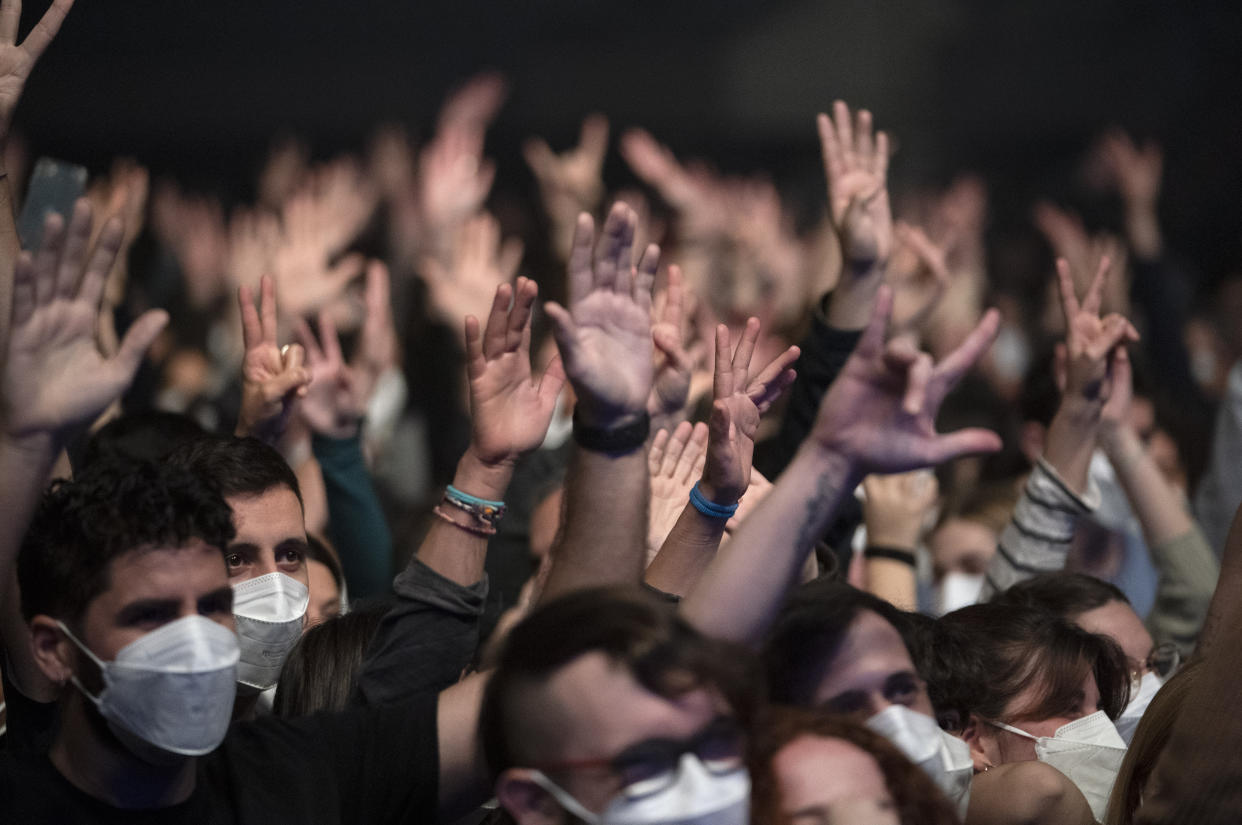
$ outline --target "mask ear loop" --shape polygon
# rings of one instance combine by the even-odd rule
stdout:
[[[70,641],[96,665],[102,674],[106,673],[105,663],[101,660],[82,642],[72,633],[62,621],[56,620],[57,625]],[[76,674],[71,674],[69,680],[78,690],[98,707],[101,703],[101,696],[92,695],[81,683]]]
[[[1038,742],[1040,738],[1030,734],[1017,728],[1001,722],[987,719],[984,719],[986,723],[992,726],[1032,740]]]
[[[600,816],[588,810],[574,797],[554,782],[541,771],[533,768],[530,772],[530,780],[547,792],[569,813],[585,822],[594,825],[600,821]]]

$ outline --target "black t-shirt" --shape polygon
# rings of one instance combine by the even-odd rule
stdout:
[[[0,667],[0,680],[7,705],[8,732],[0,741],[0,751],[6,750],[26,752],[46,753],[56,733],[59,717],[58,705],[54,702],[48,703],[36,701],[28,698],[12,685],[5,670]]]
[[[36,823],[43,825],[278,825],[337,825],[341,823],[422,823],[436,820],[439,769],[435,695],[393,706],[290,719],[266,718],[234,725],[220,748],[198,762],[196,790],[184,803],[164,809],[143,811],[117,809],[92,798],[72,785],[57,771],[46,754],[0,753],[0,825]]]

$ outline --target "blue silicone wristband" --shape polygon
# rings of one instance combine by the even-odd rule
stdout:
[[[729,518],[733,516],[739,506],[738,502],[728,505],[721,505],[708,500],[701,492],[698,481],[691,489],[689,496],[691,504],[703,515],[713,518]]]
[[[479,498],[463,492],[456,488],[451,484],[447,486],[447,493],[449,497],[455,499],[468,503],[483,507],[489,507],[495,509],[503,509],[505,506],[503,501],[493,501]]]

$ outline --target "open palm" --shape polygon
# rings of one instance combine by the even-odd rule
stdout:
[[[38,432],[62,434],[92,421],[129,386],[146,350],[168,320],[163,310],[148,311],[131,326],[113,358],[101,356],[95,336],[104,283],[123,240],[123,227],[119,218],[108,222],[87,262],[92,212],[84,199],[76,205],[67,231],[59,215],[50,216],[45,226],[43,245],[35,257],[23,252],[17,263],[14,277],[12,321],[2,385],[5,402],[5,425],[9,436],[20,437]]]

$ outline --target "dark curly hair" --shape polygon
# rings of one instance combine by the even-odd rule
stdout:
[[[301,504],[302,498],[296,474],[277,450],[256,438],[209,435],[182,443],[168,455],[168,462],[183,466],[215,483],[224,497],[259,495],[275,487],[285,486],[292,490]]]
[[[103,455],[72,480],[59,480],[44,494],[18,555],[18,574],[23,614],[27,620],[36,615],[46,615],[78,623],[90,602],[109,587],[110,562],[128,552],[164,546],[177,547],[197,538],[222,551],[235,536],[231,511],[214,482],[183,467]]]

